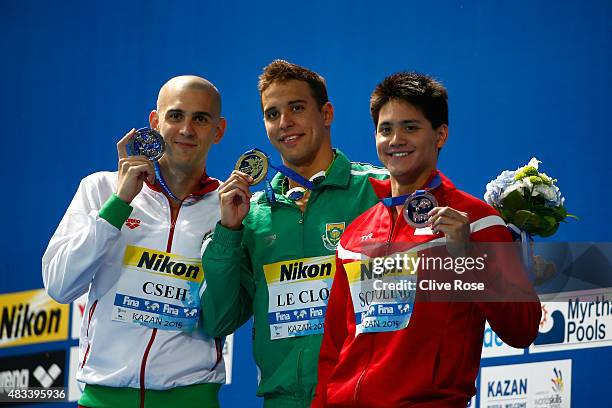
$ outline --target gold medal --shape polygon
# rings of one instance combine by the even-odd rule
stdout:
[[[266,176],[268,169],[268,158],[264,153],[255,149],[242,154],[239,158],[234,169],[250,175],[253,179],[251,185],[255,185],[262,181]]]

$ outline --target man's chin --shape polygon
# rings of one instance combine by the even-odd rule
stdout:
[[[198,161],[191,159],[187,159],[177,158],[168,163],[171,168],[181,171],[186,172],[204,168],[204,164],[202,164]]]
[[[296,167],[300,167],[305,165],[312,161],[313,158],[308,157],[307,155],[299,151],[289,150],[285,149],[281,149],[279,152],[284,162],[288,165]]]
[[[399,168],[389,167],[391,168],[387,168],[391,177],[399,181],[410,178],[413,174],[414,173],[413,169]]]
[[[386,169],[389,170],[390,177],[398,183],[403,185],[404,184],[411,184],[415,182],[421,175],[419,171],[415,169]]]

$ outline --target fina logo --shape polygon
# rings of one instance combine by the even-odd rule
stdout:
[[[565,318],[561,311],[557,310],[553,311],[550,317],[545,304],[542,304],[542,319],[540,323],[540,330],[534,342],[534,345],[556,344],[564,342],[565,336]]]

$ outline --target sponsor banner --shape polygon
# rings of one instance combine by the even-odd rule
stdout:
[[[0,395],[0,400],[7,400],[9,391],[19,389],[41,389],[64,388],[65,372],[66,350],[57,350],[48,352],[7,357],[0,358]]]
[[[609,294],[611,288],[605,288],[581,291],[562,293],[549,298],[541,295],[542,315],[538,336],[530,347],[530,352],[535,353],[585,348],[602,347],[612,345],[612,299]]]
[[[467,405],[467,408],[476,408],[476,396],[473,396],[470,400]]]
[[[79,340],[80,336],[80,332],[86,308],[87,306],[88,292],[77,299],[72,303],[71,324],[71,338]]]
[[[127,246],[123,262],[123,271],[117,287],[112,314],[112,320],[143,325],[149,327],[165,330],[193,331],[198,323],[200,302],[199,291],[204,279],[200,258],[186,258],[179,255],[133,246]]]
[[[79,358],[79,351],[78,347],[71,347],[70,350],[69,373],[68,384],[68,401],[78,401],[84,389],[85,384],[76,380],[76,372],[77,374],[80,359]]]
[[[322,333],[325,313],[329,294],[335,273],[335,255],[324,256],[285,261],[264,265],[263,269],[268,286],[269,298],[268,316],[272,340]]]
[[[483,341],[483,346],[481,356],[482,358],[486,358],[506,356],[520,355],[524,354],[524,349],[518,349],[508,345],[502,341],[496,333],[492,329],[489,323],[486,322]]]
[[[415,288],[417,277],[413,268],[398,268],[384,274],[384,283],[381,274],[373,273],[373,266],[371,260],[367,259],[347,263],[343,265],[346,272],[350,288],[356,324],[356,333],[396,331],[407,327],[411,317],[416,292]],[[416,257],[416,253],[411,253],[410,258]]]
[[[568,360],[558,360],[534,363],[486,367],[481,368],[480,383],[480,408],[571,408],[571,381],[572,375],[571,371],[572,361]]]
[[[226,384],[231,384],[232,380],[232,374],[233,354],[234,334],[230,334],[230,335],[226,337],[225,342],[223,349],[223,354],[225,366],[226,376]]]
[[[1,316],[0,325],[0,348],[55,341],[66,340],[68,336],[69,305],[63,305],[56,302],[47,295],[43,289],[25,291],[0,295]]]

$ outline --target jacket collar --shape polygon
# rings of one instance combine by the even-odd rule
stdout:
[[[219,180],[208,176],[205,169],[200,179],[200,183],[196,190],[190,193],[188,197],[194,196],[201,197],[211,192],[216,190],[220,184]],[[154,191],[163,193],[163,189],[157,184],[151,184],[145,180],[146,185],[152,190]]]
[[[327,170],[325,179],[317,186],[317,189],[332,186],[342,188],[348,188],[351,174],[351,164],[348,158],[338,149],[334,149],[334,158],[332,163],[328,170]],[[271,181],[271,185],[276,196],[282,196],[282,183],[286,176],[277,172]],[[258,200],[259,204],[267,201],[265,194],[261,194]]]

